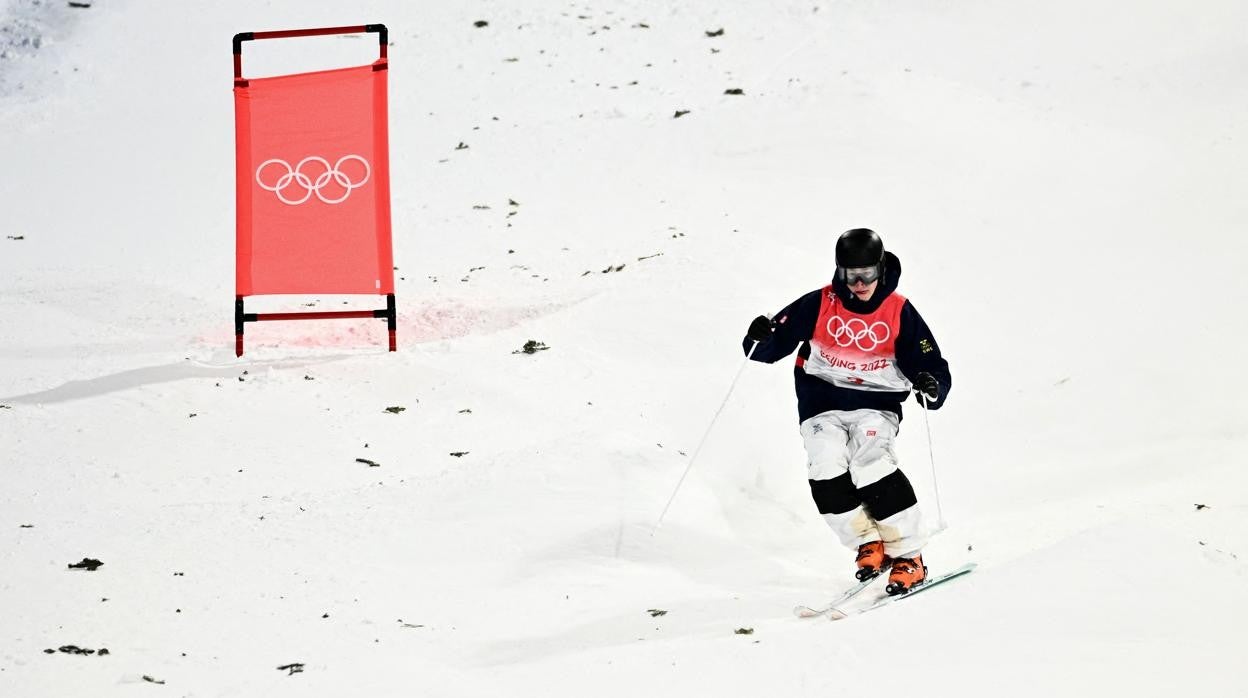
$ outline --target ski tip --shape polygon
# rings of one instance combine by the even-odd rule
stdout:
[[[969,573],[975,570],[978,565],[974,562],[969,562],[941,576],[948,577],[954,577]]]
[[[800,618],[808,618],[820,615],[820,612],[809,607],[800,605],[793,608],[793,614]]]
[[[848,617],[848,614],[844,612],[839,609],[834,608],[830,610],[826,614],[830,621],[842,620]]]

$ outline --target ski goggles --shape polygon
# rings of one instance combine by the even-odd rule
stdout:
[[[881,265],[874,265],[868,267],[846,268],[838,268],[838,273],[847,285],[853,285],[860,282],[866,286],[878,280],[881,275]]]

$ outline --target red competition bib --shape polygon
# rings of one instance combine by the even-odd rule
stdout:
[[[859,314],[848,311],[829,285],[823,289],[820,311],[814,334],[809,343],[811,349],[809,359],[797,358],[797,365],[807,373],[840,387],[867,391],[896,392],[911,390],[911,382],[896,368],[896,339],[900,330],[900,316],[907,299],[896,293],[890,294],[872,314]]]

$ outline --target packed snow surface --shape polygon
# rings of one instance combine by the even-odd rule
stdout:
[[[972,696],[1237,694],[1248,606],[1248,415],[1238,357],[1247,345],[1248,173],[1248,5],[1232,0],[925,2],[583,0],[579,2],[188,2],[0,0],[0,696],[823,696],[885,693]],[[390,110],[399,353],[385,352],[384,324],[373,320],[250,324],[246,356],[233,357],[233,109],[229,39],[238,31],[378,23],[390,27]],[[860,225],[877,229],[905,266],[900,290],[923,312],[951,363],[955,387],[945,408],[930,415],[935,480],[922,411],[909,402],[898,451],[934,524],[937,498],[949,526],[924,552],[933,572],[976,561],[976,573],[908,601],[836,624],[794,618],[792,606],[824,602],[852,582],[853,555],[836,542],[809,499],[788,363],[747,365],[661,528],[656,520],[743,362],[740,339],[749,321],[830,280],[836,234]],[[378,48],[373,35],[248,42],[244,74],[269,75],[369,63]],[[251,298],[254,309],[374,308],[375,297]]]

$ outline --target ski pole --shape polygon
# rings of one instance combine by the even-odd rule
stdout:
[[[936,473],[936,470],[930,425],[929,413],[926,396],[922,393],[918,393],[919,401],[923,408],[929,449],[929,455],[931,466],[933,487],[935,495],[938,522],[938,527],[934,533],[939,533],[947,528],[947,524],[943,516],[941,505]]]
[[[737,370],[725,396],[712,418],[701,440],[695,450],[662,512],[651,534],[655,535],[662,523],[664,518],[689,472],[696,461],[714,426],[728,402],[741,374],[748,363],[759,343],[756,340]]]

